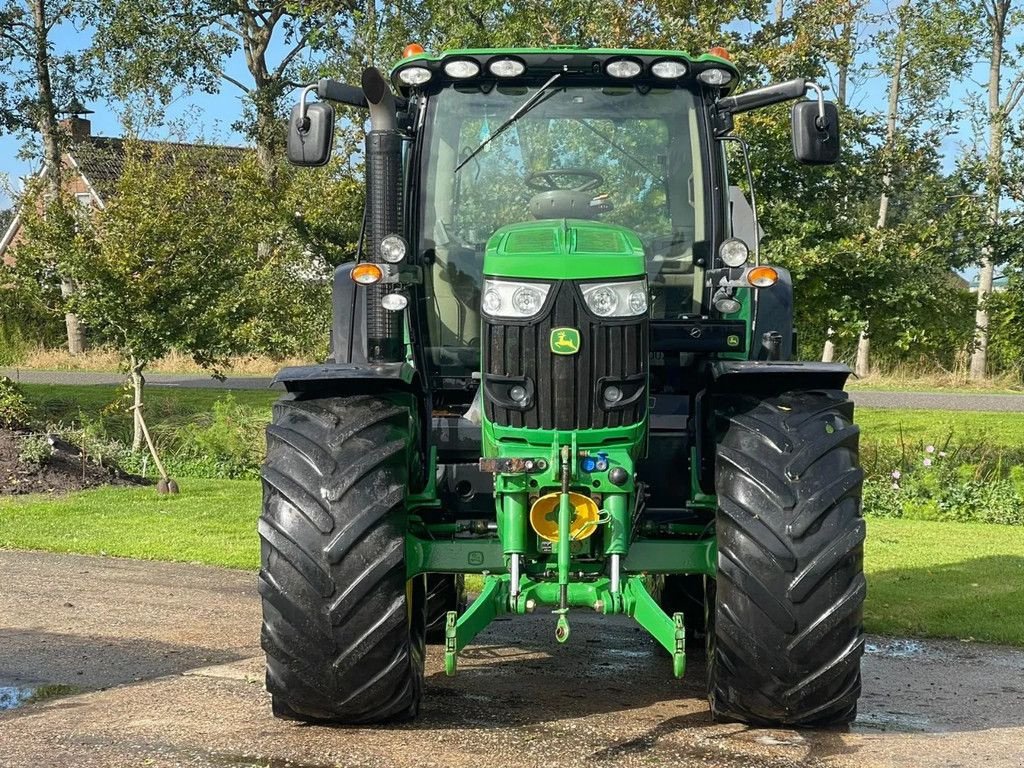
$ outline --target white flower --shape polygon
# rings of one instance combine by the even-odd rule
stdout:
[[[938,457],[941,458],[945,458],[948,454],[944,451],[940,451],[938,454]]]
[[[923,461],[923,466],[928,467],[930,467],[933,463],[931,458],[925,458]]]
[[[891,474],[892,479],[898,481],[901,477],[902,475],[900,471],[901,470],[894,470]]]
[[[925,451],[930,454],[935,452],[935,446],[933,445],[929,445],[925,447]]]
[[[900,487],[899,483],[894,481],[892,484],[892,488],[898,490],[900,489]]]

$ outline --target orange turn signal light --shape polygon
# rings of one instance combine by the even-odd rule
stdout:
[[[403,58],[408,58],[425,53],[423,46],[417,43],[409,43],[403,50]]]
[[[773,286],[778,280],[778,273],[775,268],[768,266],[758,266],[748,271],[746,276],[749,284],[757,288],[764,288]]]
[[[351,272],[351,279],[358,284],[365,285],[371,285],[380,282],[383,278],[383,270],[379,265],[371,263],[362,263],[354,267]]]
[[[727,50],[723,47],[719,46],[715,46],[709,50],[709,54],[725,60],[731,61],[731,56]]]

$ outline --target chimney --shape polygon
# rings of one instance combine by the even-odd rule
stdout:
[[[71,102],[60,112],[69,116],[59,122],[59,127],[70,137],[73,142],[81,142],[87,140],[91,135],[91,121],[84,116],[94,112],[86,108],[77,97],[73,97]]]

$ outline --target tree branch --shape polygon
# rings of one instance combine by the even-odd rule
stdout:
[[[1019,104],[1024,93],[1024,70],[1021,70],[1016,76],[1007,89],[1007,94],[1002,107],[1004,114],[1008,117]]]
[[[45,27],[45,32],[48,34],[57,23],[66,15],[70,12],[74,4],[72,0],[69,0],[58,10],[54,12]]]
[[[312,33],[312,28],[303,33],[296,44],[282,59],[274,71],[274,76],[278,78],[282,77],[287,68],[297,55],[299,55],[307,46],[308,39]]]
[[[227,22],[222,18],[213,19],[213,23],[221,27],[227,31],[239,37],[243,37],[242,31],[236,26]]]
[[[221,78],[237,87],[247,94],[251,93],[252,89],[242,83],[236,79],[228,75],[222,69],[219,73]]]

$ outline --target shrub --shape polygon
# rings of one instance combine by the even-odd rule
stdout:
[[[23,426],[27,424],[31,415],[31,409],[23,393],[16,383],[6,376],[0,376],[0,426]]]
[[[935,446],[927,445],[919,455],[893,468],[886,477],[879,477],[877,472],[864,484],[864,512],[873,516],[963,522],[980,522],[1024,526],[1024,473],[1018,465],[1007,469],[1001,457],[989,457],[981,463],[956,463],[954,456],[966,454],[959,451],[938,450]]]
[[[257,477],[263,456],[263,434],[266,423],[266,417],[238,404],[231,395],[214,403],[212,412],[186,424],[179,429],[175,440],[178,445],[171,455],[172,463],[187,470],[179,474],[201,474],[206,477],[229,478]]]
[[[21,440],[19,448],[19,460],[23,463],[37,468],[45,465],[53,454],[53,450],[49,440],[44,435],[25,435]]]

